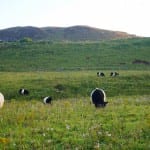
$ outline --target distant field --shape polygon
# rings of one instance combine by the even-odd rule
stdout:
[[[24,100],[22,99],[31,100],[42,100],[42,97],[50,95],[54,100],[66,98],[78,98],[85,97],[89,96],[93,88],[98,87],[104,89],[106,92],[108,97],[116,96],[120,96],[127,95],[127,96],[134,95],[145,95],[150,94],[150,71],[119,71],[120,76],[116,77],[110,77],[110,71],[103,71],[106,76],[104,77],[97,77],[97,72],[93,70],[94,71],[75,71],[53,72],[0,72],[0,90],[5,96],[6,100]],[[30,96],[23,97],[18,94],[18,90],[21,88],[27,88],[30,92]]]
[[[150,53],[150,38],[138,38],[136,39],[130,39],[118,40],[95,42],[87,42],[69,43],[65,42],[61,43],[51,42],[18,42],[0,43],[0,71],[13,71],[18,72],[23,71],[27,72],[32,71],[53,71],[76,70],[95,70],[99,69],[104,70],[150,70],[150,61],[149,57]]]

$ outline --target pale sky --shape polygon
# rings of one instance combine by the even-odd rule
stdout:
[[[0,29],[3,29],[11,27],[20,26],[30,26],[43,27],[50,26],[65,27],[77,25],[85,25],[102,29],[118,31],[123,31],[131,34],[135,34],[141,36],[145,36],[150,37],[150,0],[0,0]]]

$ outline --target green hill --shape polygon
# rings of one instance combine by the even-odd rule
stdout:
[[[131,35],[124,32],[113,31],[105,30],[100,29],[87,26],[81,26],[63,27],[45,27],[41,28],[29,26],[25,26],[27,27],[15,27],[2,30],[0,30],[0,40],[3,41],[16,41],[21,40],[26,37],[30,38],[33,40],[41,40],[60,41],[95,41],[106,40],[115,39],[126,38],[135,37],[135,35]]]
[[[149,57],[150,51],[150,38],[134,38],[132,39],[128,39],[116,40],[97,42],[75,42],[70,43],[62,42],[58,43],[54,42],[3,42],[0,43],[0,71],[16,71],[14,72],[23,71],[51,71],[74,70],[131,70],[150,70],[150,61]]]

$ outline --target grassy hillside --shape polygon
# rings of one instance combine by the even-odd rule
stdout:
[[[150,98],[150,62],[149,58],[150,50],[150,38],[117,40],[104,42],[72,43],[35,42],[16,42],[0,43],[0,92],[4,93],[5,99],[4,107],[0,111],[0,149],[20,150],[26,149],[47,150],[52,149],[61,150],[65,149],[80,150],[84,149],[101,150],[146,150],[150,148],[150,116],[149,112]],[[90,102],[90,94],[94,87],[103,88],[106,93],[108,104],[105,108],[96,109]],[[46,96],[52,96],[53,100],[51,105],[43,105],[43,98]],[[22,96],[17,93],[20,88],[27,88],[30,93],[28,96]],[[119,76],[115,77],[110,77],[111,70],[119,71]],[[106,77],[97,77],[97,71],[103,71]]]
[[[138,38],[136,39],[129,39],[108,41],[98,42],[63,43],[47,42],[12,42],[6,43],[0,42],[0,71],[16,71],[14,72],[23,71],[52,71],[75,70],[133,70],[150,70],[150,61],[149,57],[150,51],[150,38]]]

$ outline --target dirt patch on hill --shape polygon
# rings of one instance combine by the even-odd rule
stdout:
[[[141,64],[150,65],[150,62],[148,61],[138,59],[134,59],[136,60],[132,61],[133,64]]]

